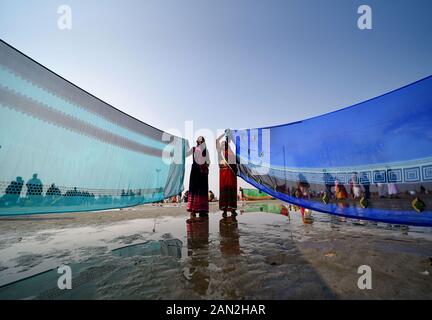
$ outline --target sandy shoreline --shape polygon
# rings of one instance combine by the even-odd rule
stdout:
[[[216,203],[211,204],[211,213],[208,222],[187,223],[187,214],[184,207],[147,205],[127,209],[95,212],[6,217],[0,219],[0,287],[0,298],[71,299],[292,299],[432,299],[432,229],[411,227],[406,228],[339,218],[314,212],[314,224],[303,224],[299,212],[289,212],[289,216],[268,212],[281,205],[278,201],[268,201],[263,203],[245,204],[245,212],[237,217],[238,222],[222,220]],[[57,275],[54,270],[38,276],[32,276],[54,268],[62,264],[72,265],[74,288],[67,292],[56,289]],[[369,265],[372,269],[373,290],[360,290],[357,286],[358,275],[357,268],[361,265]],[[27,279],[8,286],[4,285],[21,279]]]

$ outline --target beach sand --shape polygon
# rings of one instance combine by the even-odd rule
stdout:
[[[0,218],[0,299],[432,299],[432,230],[427,228],[398,226],[380,223],[364,222],[313,212],[313,223],[303,223],[299,211],[288,211],[279,200],[268,201],[238,204],[242,211],[235,220],[223,219],[216,203],[211,203],[209,218],[189,220],[184,205],[147,205],[120,210],[97,212],[40,215]],[[72,271],[72,290],[59,290],[57,267],[64,264],[70,266]],[[357,271],[360,265],[369,265],[372,271],[372,289],[359,290],[357,283],[360,276]]]

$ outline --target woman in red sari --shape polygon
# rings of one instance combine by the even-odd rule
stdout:
[[[236,175],[237,171],[237,166],[235,162],[235,156],[229,147],[227,140],[221,142],[221,139],[225,136],[222,134],[216,141],[216,147],[218,152],[218,156],[220,172],[220,188],[219,207],[223,212],[223,217],[227,217],[227,211],[231,211],[231,216],[237,216],[236,210],[237,208],[237,179]]]
[[[193,155],[193,162],[190,177],[188,195],[187,211],[191,213],[191,217],[195,217],[197,212],[202,217],[208,217],[209,208],[208,197],[208,177],[210,160],[204,137],[200,136],[197,140],[197,145],[187,152],[187,156]]]

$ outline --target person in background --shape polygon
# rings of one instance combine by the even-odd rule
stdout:
[[[333,182],[332,184],[333,178],[325,169],[323,172],[323,180],[325,185],[326,191],[325,191],[329,199],[330,199],[333,197],[333,193],[331,189],[333,186]]]
[[[43,185],[41,181],[38,177],[38,173],[34,173],[31,179],[26,183],[27,191],[27,196],[41,196],[43,191]]]
[[[11,181],[11,183],[6,187],[4,196],[0,199],[0,205],[14,205],[18,203],[22,189],[24,184],[24,180],[19,176],[18,178],[17,176],[15,181]]]
[[[387,192],[387,187],[385,183],[377,183],[378,194],[379,198],[386,198]]]
[[[335,191],[336,199],[339,200],[343,200],[347,198],[348,196],[345,186],[342,184],[336,179],[335,182]]]
[[[363,195],[366,200],[370,199],[370,182],[368,177],[367,174],[363,173],[362,173],[360,181],[364,191]]]
[[[244,191],[242,187],[239,187],[240,196],[240,200],[243,201],[245,201],[244,195]]]
[[[187,189],[184,193],[183,197],[182,202],[187,203],[188,201],[188,196],[189,192]]]
[[[223,212],[223,217],[227,217],[227,211],[230,211],[233,216],[237,215],[236,211],[237,207],[237,166],[235,162],[235,156],[229,147],[228,141],[226,137],[222,142],[222,138],[224,138],[224,134],[223,134],[217,138],[216,142],[216,146],[218,154],[220,184],[219,207]]]
[[[213,202],[215,200],[215,196],[214,193],[210,190],[208,194],[209,198],[209,202]]]
[[[388,186],[388,194],[390,197],[391,198],[395,198],[395,199],[399,198],[398,195],[398,191],[397,187],[395,183],[388,183],[387,188]]]
[[[310,185],[306,179],[306,178],[301,172],[298,177],[297,185],[297,189],[300,194],[299,198],[309,198],[309,191]]]
[[[187,210],[191,215],[191,217],[195,217],[197,212],[202,217],[208,216],[209,209],[208,192],[208,179],[210,159],[204,137],[201,136],[197,138],[196,145],[187,152],[187,156],[192,155],[193,159],[192,167],[190,177]]]
[[[349,184],[350,190],[350,194],[353,199],[356,199],[361,197],[361,189],[359,184],[358,181],[357,173],[355,172],[354,172],[350,180]]]

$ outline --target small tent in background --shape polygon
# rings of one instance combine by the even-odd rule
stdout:
[[[241,200],[251,201],[256,200],[265,200],[274,199],[274,198],[266,193],[261,191],[257,189],[247,188],[242,188],[240,189],[241,195]]]

